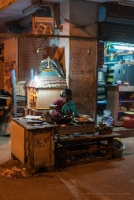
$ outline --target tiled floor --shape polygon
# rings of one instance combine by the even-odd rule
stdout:
[[[10,141],[10,137],[8,136],[0,136],[0,146],[4,144],[9,142]]]

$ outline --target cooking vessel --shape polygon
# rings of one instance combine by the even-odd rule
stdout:
[[[106,82],[105,81],[105,73],[102,71],[98,71],[98,81]]]
[[[99,126],[102,128],[106,127],[108,125],[104,122],[99,122]]]
[[[73,116],[65,115],[63,116],[51,116],[51,120],[57,124],[66,124],[70,123],[73,118]]]

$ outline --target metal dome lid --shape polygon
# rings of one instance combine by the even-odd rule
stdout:
[[[42,88],[67,88],[67,84],[65,78],[64,72],[61,66],[59,61],[56,59],[53,60],[48,57],[48,58],[42,61],[39,67],[40,74],[33,79],[30,79],[26,85],[27,87]]]
[[[49,80],[63,80],[64,78],[56,73],[55,71],[47,68],[48,69],[43,70],[38,76],[38,78],[41,78]]]
[[[53,70],[47,69],[43,71],[37,76],[33,79],[31,79],[27,82],[26,87],[41,88],[67,88],[67,84],[65,79],[61,77],[58,76]]]

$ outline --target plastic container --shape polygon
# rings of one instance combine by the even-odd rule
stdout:
[[[121,80],[117,80],[117,86],[121,86],[122,85],[122,81]]]
[[[124,86],[128,86],[129,84],[128,80],[127,82],[126,80],[123,84]]]
[[[134,126],[134,121],[131,116],[125,116],[124,118],[123,116],[124,127],[127,128],[133,128]]]
[[[113,139],[113,158],[123,157],[122,156],[124,148],[125,150],[125,145],[123,143],[117,139]]]

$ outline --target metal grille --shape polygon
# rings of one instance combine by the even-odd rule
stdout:
[[[21,117],[24,116],[24,110],[26,106],[26,97],[21,96],[17,96],[17,117]]]
[[[134,43],[134,39],[133,35],[134,29],[134,24],[133,26],[128,24],[124,24],[111,22],[112,23],[106,22],[102,22],[104,23],[100,23],[100,39],[106,41],[123,42],[130,43]]]
[[[119,4],[122,5],[134,7],[134,0],[119,0]]]
[[[100,23],[99,24],[99,39],[105,41],[126,42],[129,43],[134,43],[134,39],[133,35],[134,29],[134,21],[133,8],[125,6],[114,4],[104,4],[104,5],[106,9],[106,17],[104,21]],[[125,1],[123,2],[127,2],[129,1]]]
[[[19,64],[18,77],[24,79],[30,78],[30,70],[32,69],[37,72],[39,71],[39,67],[41,60],[42,60],[48,57],[49,50],[48,49],[48,42],[43,39],[39,38],[32,38],[34,39],[28,38],[19,38],[18,43],[18,62]],[[39,49],[39,53],[36,53],[37,49]]]

